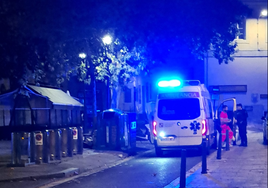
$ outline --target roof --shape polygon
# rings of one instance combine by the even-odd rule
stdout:
[[[49,100],[55,105],[61,105],[74,106],[78,106],[82,107],[83,105],[78,101],[73,98],[63,91],[59,89],[55,89],[51,88],[42,87],[30,85],[26,86],[31,90],[33,90],[37,93],[43,96],[48,97]]]

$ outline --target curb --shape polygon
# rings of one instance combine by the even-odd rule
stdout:
[[[186,180],[187,182],[187,178],[199,170],[202,166],[202,161],[198,163],[186,172]],[[178,177],[169,184],[164,187],[165,188],[173,188],[178,187],[178,186],[180,183],[180,177]],[[217,150],[214,151],[214,152],[207,157],[207,164],[209,159],[210,161],[214,156],[215,158],[217,154]]]
[[[80,176],[87,176],[98,172],[104,170],[118,165],[125,162],[143,155],[152,151],[154,149],[150,149],[134,156],[129,156],[125,158],[120,159],[119,161],[115,162],[108,166],[104,166],[98,167],[94,169],[84,168],[69,168],[65,170],[57,172],[45,174],[44,175],[28,176],[16,178],[11,178],[0,180],[0,182],[8,182],[26,180],[46,179],[55,178],[68,178],[72,177],[72,179],[74,179]],[[78,159],[83,157],[84,156],[74,158],[70,158],[70,160],[73,160]],[[62,162],[68,161],[67,159],[63,161]],[[85,175],[83,174],[88,173]],[[56,160],[55,163],[57,162]]]
[[[29,176],[22,177],[18,178],[13,178],[2,180],[0,180],[0,182],[9,182],[13,181],[30,180],[43,179],[56,178],[60,178],[74,176],[72,175],[78,174],[79,169],[77,168],[70,168],[59,172],[46,174],[45,175]]]

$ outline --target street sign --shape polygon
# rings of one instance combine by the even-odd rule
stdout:
[[[76,140],[78,139],[78,131],[76,127],[74,127],[73,129],[72,127],[73,139]]]
[[[43,134],[40,132],[36,132],[35,135],[35,145],[43,145]]]

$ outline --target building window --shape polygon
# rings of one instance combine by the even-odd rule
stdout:
[[[124,98],[124,102],[127,103],[131,103],[131,89],[130,89],[126,87],[125,86]]]
[[[236,39],[240,39],[245,40],[246,38],[246,19],[245,19],[239,24],[237,24],[238,32]]]

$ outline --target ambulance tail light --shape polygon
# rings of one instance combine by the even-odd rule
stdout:
[[[156,127],[157,123],[156,121],[153,121],[153,132],[154,136],[158,136],[157,135]]]
[[[207,121],[206,120],[202,120],[202,134],[203,136],[206,135],[207,131]]]

